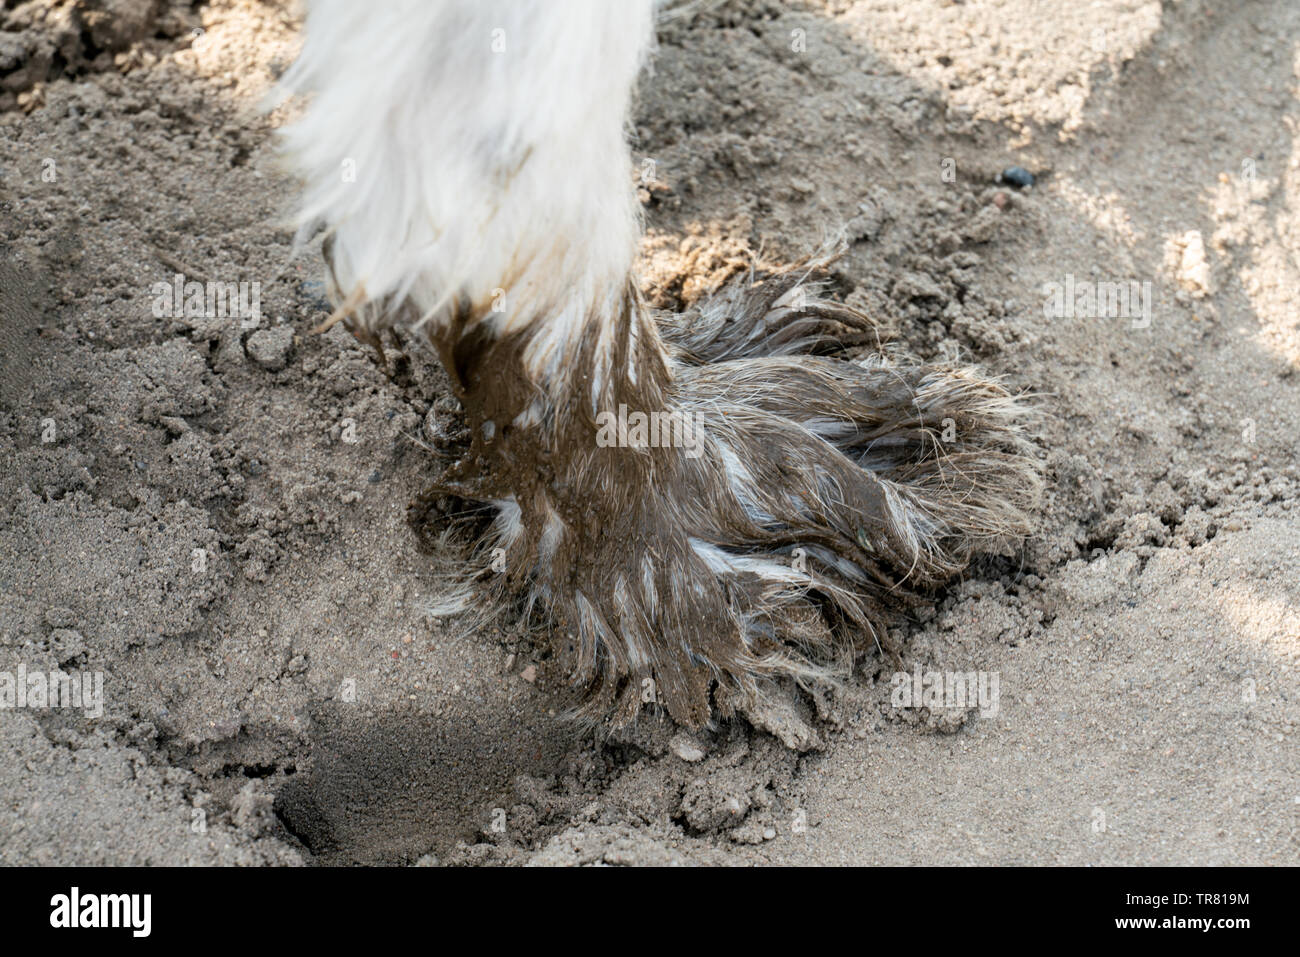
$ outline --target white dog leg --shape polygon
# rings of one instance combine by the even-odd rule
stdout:
[[[436,487],[498,506],[501,515],[484,550],[507,549],[506,573],[490,579],[530,593],[551,614],[560,650],[587,696],[587,713],[631,721],[646,702],[663,702],[676,720],[694,726],[752,703],[764,676],[827,677],[876,635],[902,593],[944,580],[980,549],[996,549],[1026,533],[1038,488],[1037,464],[1018,424],[1021,409],[1003,388],[968,369],[850,362],[805,354],[871,328],[865,316],[817,297],[818,260],[732,288],[687,315],[655,321],[640,299],[633,271],[639,228],[624,130],[631,88],[652,29],[647,0],[407,0],[314,0],[302,56],[284,80],[289,91],[311,96],[305,116],[286,132],[287,150],[306,182],[301,219],[332,230],[331,263],[351,329],[368,339],[398,320],[418,328],[438,351],[464,406],[474,439],[468,457]]]

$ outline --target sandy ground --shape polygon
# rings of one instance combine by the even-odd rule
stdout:
[[[646,180],[645,290],[663,308],[689,303],[748,261],[789,262],[840,230],[852,244],[835,271],[835,292],[877,316],[884,335],[923,357],[960,352],[1036,395],[1050,493],[1039,531],[1017,557],[983,560],[898,630],[910,669],[997,677],[997,708],[909,706],[894,694],[892,667],[867,654],[851,682],[793,715],[807,733],[798,749],[740,723],[691,736],[655,719],[600,741],[565,724],[545,639],[513,625],[477,634],[427,613],[443,586],[447,554],[422,552],[406,508],[441,464],[445,384],[425,356],[382,369],[344,333],[308,334],[325,313],[318,248],[292,255],[281,217],[293,187],[275,167],[272,131],[285,115],[259,116],[255,105],[293,55],[298,19],[292,7],[235,0],[193,5],[175,0],[9,1],[0,20],[0,671],[102,673],[102,709],[0,709],[0,863],[795,863],[1294,864],[1300,861],[1300,456],[1300,99],[1300,7],[1291,0],[894,0],[694,3],[666,13],[636,112],[634,150]],[[159,315],[153,287],[180,272],[200,281],[260,282],[261,321]],[[1048,284],[1149,283],[1146,315],[1047,315]],[[1036,175],[1029,190],[993,182],[1011,164]]]

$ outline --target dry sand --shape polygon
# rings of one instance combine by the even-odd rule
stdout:
[[[103,673],[103,714],[33,708],[0,711],[0,863],[808,863],[1294,864],[1300,861],[1300,456],[1300,7],[1291,0],[899,0],[691,3],[665,15],[635,115],[635,158],[652,161],[643,262],[647,293],[663,308],[690,302],[749,261],[789,262],[841,229],[852,241],[834,276],[836,292],[878,317],[884,334],[921,357],[960,352],[1036,396],[1050,493],[1040,530],[1017,556],[983,560],[898,630],[909,668],[996,675],[998,709],[899,707],[889,666],[867,654],[848,685],[786,716],[806,735],[800,751],[742,723],[691,736],[654,719],[602,741],[566,725],[545,639],[512,626],[476,633],[427,613],[443,587],[442,557],[421,553],[405,510],[440,464],[445,383],[425,356],[383,370],[344,333],[308,334],[325,313],[318,248],[294,258],[281,217],[294,186],[275,168],[272,130],[285,115],[259,116],[255,105],[293,55],[299,21],[292,7],[235,0],[192,5],[174,0],[8,1],[0,18],[0,667]],[[153,283],[188,279],[261,282],[261,321],[155,316]],[[1149,283],[1149,318],[1045,316],[1045,283]],[[1037,175],[1031,190],[993,182],[1013,163]]]

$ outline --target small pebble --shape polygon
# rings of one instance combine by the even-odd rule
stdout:
[[[278,371],[286,367],[293,342],[293,327],[288,325],[280,325],[269,329],[259,330],[251,335],[246,344],[246,351],[250,359],[260,367],[269,371]]]
[[[681,760],[692,763],[702,760],[705,756],[705,751],[691,737],[684,733],[679,733],[670,740],[670,747]]]
[[[999,176],[998,181],[1019,188],[1034,186],[1035,179],[1032,173],[1020,166],[1012,166],[1004,170]]]

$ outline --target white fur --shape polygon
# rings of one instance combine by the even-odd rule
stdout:
[[[307,185],[297,219],[305,230],[322,223],[334,233],[333,258],[341,299],[362,286],[366,302],[410,300],[422,321],[444,322],[457,301],[482,309],[498,331],[513,331],[543,319],[543,334],[533,340],[529,360],[539,379],[562,374],[591,314],[615,314],[636,254],[640,227],[624,126],[632,86],[652,33],[652,0],[311,0],[302,52],[282,81],[285,93],[311,96],[303,117],[284,131],[286,154]],[[366,314],[371,325],[384,319]]]

